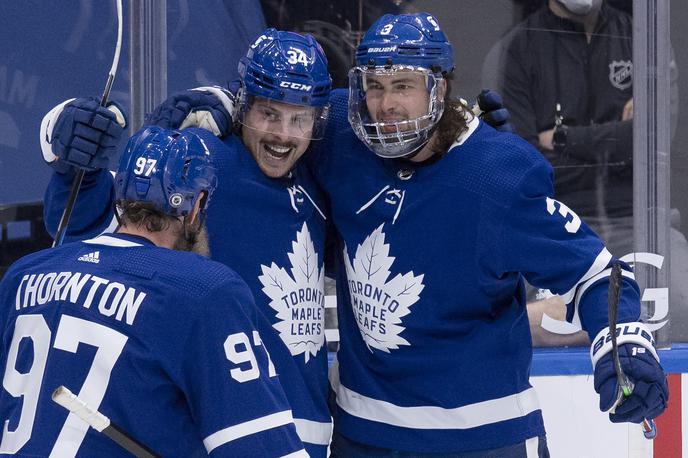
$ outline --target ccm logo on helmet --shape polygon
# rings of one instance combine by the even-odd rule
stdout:
[[[297,83],[285,81],[281,81],[279,85],[280,87],[298,90],[307,91],[311,91],[312,89],[312,85],[308,85]]]

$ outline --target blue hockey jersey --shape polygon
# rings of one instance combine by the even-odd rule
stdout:
[[[205,130],[193,129],[208,146],[218,172],[218,186],[208,208],[207,221],[211,258],[227,265],[240,274],[250,287],[259,308],[267,317],[259,329],[278,370],[282,384],[292,407],[299,435],[312,457],[325,456],[331,433],[331,419],[327,405],[327,350],[324,337],[324,267],[325,217],[318,189],[305,166],[297,166],[290,178],[270,179],[261,172],[251,155],[238,138],[232,136],[221,141]],[[71,221],[67,238],[92,236],[106,229],[112,220],[113,180],[106,170],[85,178]],[[48,228],[54,230],[59,220],[70,185],[70,178],[54,174],[45,197],[45,215]]]
[[[418,168],[412,162],[378,158],[356,138],[346,120],[346,92],[337,89],[331,96],[330,132],[312,166],[330,201],[332,221],[341,237],[337,275],[340,346],[330,380],[336,396],[335,429],[352,440],[383,448],[422,452],[457,452],[500,448],[544,434],[541,410],[528,378],[532,355],[523,280],[562,295],[569,306],[569,319],[580,324],[593,336],[607,325],[607,268],[612,258],[601,240],[565,204],[552,199],[552,169],[536,149],[515,135],[501,134],[474,118],[468,129],[439,161]],[[639,314],[638,287],[627,277],[619,312],[619,321],[636,321]]]
[[[0,421],[5,425],[0,444],[1,456],[131,456],[114,442],[51,400],[51,393],[62,384],[111,419],[115,424],[161,456],[191,457],[196,456],[307,456],[293,423],[291,411],[259,332],[255,328],[256,310],[250,290],[238,275],[223,265],[194,254],[160,248],[140,237],[114,234],[39,252],[24,257],[11,267],[0,284],[0,367],[4,373],[0,401]]]

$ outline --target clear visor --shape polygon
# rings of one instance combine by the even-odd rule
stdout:
[[[379,155],[385,157],[398,157],[406,155],[423,145],[427,141],[432,129],[443,113],[443,95],[439,89],[442,77],[435,75],[427,69],[417,67],[396,65],[389,67],[355,67],[349,73],[350,96],[349,101],[349,119],[357,135]]]
[[[284,103],[260,97],[252,97],[242,97],[240,101],[238,121],[245,127],[262,132],[279,136],[313,140],[323,139],[328,113],[328,106],[320,107],[314,107]]]

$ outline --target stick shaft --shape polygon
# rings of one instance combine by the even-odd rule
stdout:
[[[77,169],[65,207],[60,220],[54,241],[52,247],[60,246],[63,242],[71,216],[85,172],[83,169]],[[100,104],[104,107],[107,103],[118,65],[122,41],[122,0],[117,0],[117,7],[118,29],[116,46],[112,64],[101,100]]]
[[[91,427],[107,436],[120,446],[137,457],[144,458],[155,458],[158,456],[153,451],[130,436],[116,425],[112,423],[110,419],[100,412],[90,406],[64,386],[59,386],[52,394],[53,401],[60,405],[85,422]]]
[[[611,338],[613,361],[618,383],[617,399],[612,408],[612,412],[626,398],[630,396],[634,388],[633,384],[624,372],[621,365],[618,350],[616,331],[616,325],[618,306],[621,288],[622,274],[620,265],[618,262],[613,265],[609,281],[608,298],[608,308],[609,330]],[[656,435],[656,425],[652,419],[644,419],[641,424],[644,435],[647,439],[653,439]]]
[[[133,439],[117,426],[111,422],[109,426],[105,428],[102,432],[104,434],[115,442],[120,446],[139,458],[157,458],[160,456],[157,455],[148,448],[142,444]]]

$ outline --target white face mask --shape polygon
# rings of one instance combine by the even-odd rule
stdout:
[[[585,15],[589,13],[593,8],[593,7],[596,2],[593,0],[557,0],[562,6],[572,13],[578,15]]]

